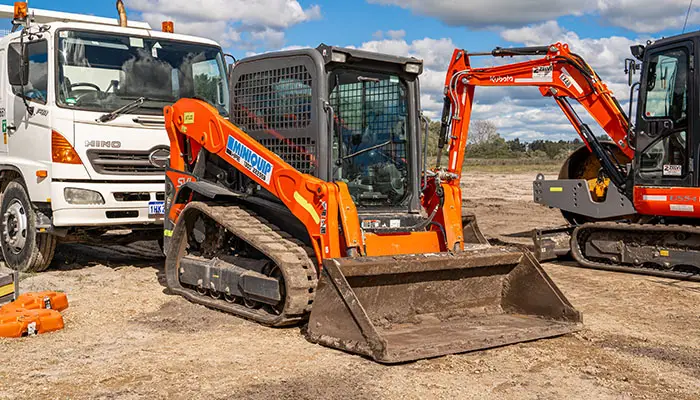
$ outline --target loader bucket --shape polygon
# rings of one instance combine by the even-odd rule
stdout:
[[[312,342],[368,356],[381,363],[396,363],[488,348],[565,334],[581,329],[582,316],[566,299],[530,253],[515,249],[492,247],[455,254],[427,254],[404,256],[362,257],[324,260],[306,336]]]

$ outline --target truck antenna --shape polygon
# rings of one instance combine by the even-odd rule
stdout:
[[[690,0],[688,8],[686,15],[684,24],[682,32],[682,34],[685,32],[688,20],[689,14],[690,13],[693,2],[693,0]]]

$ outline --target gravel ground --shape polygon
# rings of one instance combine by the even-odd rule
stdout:
[[[5,355],[0,374],[0,398],[120,398],[205,398],[302,399],[335,398],[400,399],[427,398],[566,399],[700,399],[700,284],[665,279],[575,268],[566,263],[544,264],[546,271],[584,317],[585,329],[576,334],[471,353],[448,356],[394,366],[383,366],[366,359],[306,342],[298,328],[272,329],[190,303],[181,298],[164,294],[161,259],[156,243],[139,243],[126,247],[62,246],[55,264],[48,272],[22,277],[21,290],[62,290],[68,293],[71,308],[63,312],[66,324],[64,331],[23,339],[0,339],[0,354]],[[553,226],[564,223],[557,212],[531,203],[530,175],[488,174],[470,178],[464,189],[464,206],[477,214],[481,228],[490,239],[527,243],[527,232],[534,227]]]

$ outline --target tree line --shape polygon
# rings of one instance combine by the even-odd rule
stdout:
[[[500,159],[535,158],[543,158],[557,160],[565,159],[569,154],[583,145],[582,141],[578,138],[568,141],[537,140],[530,142],[524,142],[517,138],[507,140],[500,135],[495,124],[487,120],[478,120],[471,123],[469,131],[469,137],[466,149],[466,156],[470,158]],[[428,154],[434,157],[437,153],[437,146],[440,128],[440,121],[431,121],[429,126],[428,147]],[[603,135],[600,139],[609,140],[607,136]]]

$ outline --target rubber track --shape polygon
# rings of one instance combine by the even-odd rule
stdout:
[[[640,274],[675,279],[700,282],[700,274],[687,272],[658,269],[642,266],[637,266],[626,264],[617,264],[606,263],[590,260],[586,256],[583,250],[583,245],[582,241],[589,237],[579,237],[583,233],[595,230],[600,231],[612,230],[617,231],[626,231],[633,235],[662,232],[680,232],[700,236],[700,228],[690,226],[678,225],[654,225],[636,224],[613,222],[596,222],[580,225],[572,232],[571,249],[571,253],[574,259],[582,266],[588,268]]]
[[[282,271],[285,281],[286,296],[285,307],[280,315],[271,314],[263,309],[249,309],[242,305],[229,303],[221,299],[215,299],[197,294],[194,290],[179,285],[178,262],[175,266],[172,260],[166,260],[166,278],[170,289],[174,292],[182,295],[190,301],[237,315],[270,326],[282,326],[297,323],[307,318],[312,306],[317,282],[317,272],[315,267],[313,251],[281,229],[254,213],[242,207],[233,205],[212,205],[201,202],[191,202],[183,211],[173,233],[173,239],[187,240],[187,235],[180,235],[186,228],[183,220],[199,212],[208,216],[232,234],[248,243],[273,261]],[[180,246],[173,240],[168,253],[168,259],[174,256],[174,250]]]

